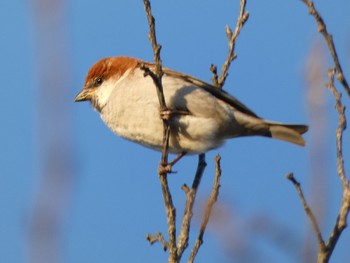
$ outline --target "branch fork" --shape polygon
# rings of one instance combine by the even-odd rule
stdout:
[[[150,76],[156,86],[160,107],[160,116],[163,121],[163,141],[162,156],[158,172],[159,177],[161,184],[166,213],[168,226],[168,234],[170,240],[166,241],[161,233],[156,233],[157,236],[147,235],[147,240],[152,244],[159,242],[163,245],[163,250],[169,250],[169,255],[168,262],[174,263],[179,262],[188,244],[191,220],[193,215],[193,208],[198,188],[206,166],[205,157],[204,153],[199,155],[197,170],[192,184],[191,188],[184,184],[182,188],[186,195],[186,203],[180,231],[177,239],[176,236],[176,210],[173,204],[171,194],[168,185],[167,176],[171,171],[172,166],[187,153],[180,153],[172,162],[168,163],[168,150],[170,130],[169,121],[174,114],[188,114],[184,112],[173,111],[167,108],[164,97],[162,83],[162,78],[163,74],[161,60],[160,56],[161,46],[157,43],[155,29],[155,20],[152,14],[149,0],[143,0],[150,30],[149,37],[153,50],[154,56],[155,70],[154,72],[144,64],[140,65],[144,71],[146,76]],[[217,71],[216,66],[212,65],[211,70],[213,73],[213,83],[217,88],[222,88],[226,79],[231,62],[237,57],[234,51],[235,42],[241,29],[247,20],[249,15],[245,10],[246,0],[240,0],[241,4],[240,13],[234,34],[229,27],[226,27],[226,31],[229,41],[229,49],[228,56],[223,66],[223,69],[220,77],[217,76]],[[199,233],[191,252],[188,262],[193,262],[203,241],[204,234],[213,206],[217,200],[219,192],[221,173],[220,162],[221,156],[215,157],[216,172],[212,191],[208,200],[206,209],[201,222]]]

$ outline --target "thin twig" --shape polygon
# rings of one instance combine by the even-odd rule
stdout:
[[[168,240],[169,248],[169,263],[172,262],[178,262],[177,259],[176,235],[176,227],[175,223],[176,217],[176,210],[173,204],[171,195],[167,180],[167,175],[166,173],[164,174],[160,174],[159,177],[161,182],[162,192],[166,210],[168,228],[169,242]]]
[[[163,74],[162,67],[162,61],[160,57],[160,51],[162,48],[162,46],[158,44],[156,35],[155,20],[152,14],[151,4],[149,0],[143,0],[143,4],[144,4],[150,30],[148,37],[151,43],[153,50],[154,57],[153,58],[156,68],[156,73],[155,71],[156,78],[151,77],[156,83],[158,95],[159,103],[160,104],[161,110],[165,110],[166,108],[164,96],[163,92],[162,79]]]
[[[328,88],[332,93],[336,101],[335,107],[337,111],[339,116],[338,121],[338,125],[336,133],[336,137],[337,159],[337,171],[340,178],[342,182],[343,188],[345,188],[349,186],[349,182],[347,178],[346,178],[344,165],[342,141],[343,135],[343,133],[346,128],[347,122],[346,124],[345,107],[341,101],[341,94],[335,87],[334,82],[335,68],[328,70],[329,82],[327,86]]]
[[[157,231],[156,236],[152,236],[151,234],[147,234],[146,238],[149,242],[152,245],[157,242],[160,242],[162,245],[164,251],[166,251],[167,250],[169,245],[167,241],[166,241],[163,236],[159,231],[158,233]]]
[[[344,229],[346,228],[347,224],[347,217],[349,213],[350,207],[350,188],[348,187],[344,189],[342,198],[341,205],[336,223],[335,224],[328,240],[327,241],[325,249],[323,251],[319,251],[318,256],[318,263],[324,263],[328,262],[341,235]]]
[[[193,214],[193,207],[196,197],[197,192],[204,170],[206,166],[205,158],[205,154],[200,154],[198,160],[198,164],[196,173],[191,187],[190,189],[187,185],[183,185],[182,189],[186,192],[186,202],[184,214],[180,233],[178,237],[178,246],[177,244],[178,252],[178,257],[180,260],[184,251],[188,246],[189,234],[191,221]]]
[[[194,246],[191,252],[188,262],[191,263],[193,262],[197,254],[199,249],[203,242],[203,238],[204,234],[206,228],[214,205],[217,200],[219,192],[221,175],[222,171],[221,170],[221,166],[220,162],[221,158],[219,154],[215,157],[215,161],[216,171],[213,186],[211,194],[207,202],[206,208],[201,222],[199,234],[197,238]]]
[[[342,105],[341,98],[341,93],[335,88],[334,81],[334,76],[337,71],[337,79],[342,85],[346,93],[350,98],[350,89],[347,81],[344,76],[334,44],[332,35],[328,33],[326,26],[321,16],[314,6],[313,1],[309,0],[300,0],[309,8],[309,12],[315,19],[318,30],[322,35],[326,41],[329,50],[333,59],[335,67],[329,70],[328,73],[329,79],[328,88],[332,93],[336,101],[335,107],[338,112],[339,117],[338,120],[338,125],[336,133],[337,164],[337,173],[342,183],[343,193],[341,205],[337,220],[334,226],[329,238],[324,246],[319,246],[317,263],[325,263],[329,261],[331,255],[342,232],[347,225],[347,218],[350,208],[350,184],[345,174],[343,152],[343,144],[342,140],[344,131],[346,127],[345,107]]]
[[[343,153],[343,133],[346,128],[346,122],[345,107],[341,101],[341,93],[336,88],[334,84],[334,76],[337,69],[333,68],[328,71],[329,81],[327,87],[332,93],[335,99],[335,107],[338,113],[338,125],[336,133],[337,164],[337,173],[342,183],[343,193],[340,210],[339,211],[337,220],[329,237],[326,243],[324,242],[317,222],[303,195],[299,182],[297,182],[292,173],[286,177],[293,182],[298,192],[300,198],[304,206],[305,211],[310,220],[318,239],[319,244],[317,256],[317,263],[326,263],[328,262],[341,235],[347,224],[347,219],[350,209],[350,184],[345,173]]]
[[[144,65],[140,65],[142,69],[145,70],[145,74],[150,76],[155,84],[158,98],[160,106],[160,113],[168,110],[167,108],[163,91],[162,80],[163,73],[162,68],[162,62],[160,56],[161,46],[157,43],[155,27],[155,20],[152,14],[151,5],[149,0],[143,0],[146,13],[150,30],[149,37],[153,50],[154,54],[155,72],[153,72],[148,68]],[[163,118],[163,140],[162,159],[161,164],[166,165],[168,158],[168,153],[169,131],[169,127],[168,119]]]
[[[319,227],[316,219],[311,209],[307,203],[302,190],[301,187],[300,183],[296,180],[292,172],[287,175],[287,179],[291,181],[295,187],[302,203],[305,211],[317,236],[318,244],[319,244],[319,248],[323,249],[325,248],[325,244],[321,233],[320,227]]]
[[[308,6],[309,10],[309,12],[315,19],[317,24],[318,30],[322,35],[325,39],[327,43],[329,49],[334,62],[337,73],[337,80],[341,83],[349,97],[350,97],[350,89],[347,81],[343,73],[335,47],[332,35],[328,33],[326,26],[321,16],[314,6],[313,1],[309,0],[301,0],[304,4]]]
[[[160,55],[161,46],[157,42],[156,38],[155,25],[155,20],[152,15],[150,1],[148,0],[143,0],[144,5],[148,20],[150,30],[149,37],[153,50],[154,54],[155,70],[155,74],[149,74],[152,78],[156,87],[158,97],[160,105],[160,112],[167,111],[163,90],[162,83],[162,75],[163,77],[162,65]],[[167,173],[165,169],[159,169],[159,179],[160,179],[163,197],[166,210],[168,228],[169,242],[168,240],[169,248],[169,257],[168,262],[178,262],[177,258],[176,235],[176,212],[175,208],[173,204],[172,197],[168,185],[167,177]],[[168,162],[168,149],[170,130],[168,119],[163,118],[163,143],[162,156],[161,161],[160,168],[166,166]]]
[[[245,11],[246,1],[247,0],[240,0],[240,9],[239,14],[234,32],[233,32],[227,24],[226,29],[226,33],[228,40],[229,47],[227,56],[225,61],[222,67],[220,77],[218,77],[217,72],[217,68],[215,65],[211,65],[210,69],[213,74],[212,81],[215,86],[221,89],[223,86],[228,75],[228,71],[232,62],[237,56],[235,52],[234,52],[236,41],[237,38],[246,21],[247,21],[249,17],[249,13]]]
[[[343,231],[347,225],[347,217],[349,213],[350,209],[350,188],[349,181],[346,176],[344,167],[343,150],[343,133],[346,128],[346,124],[345,107],[341,101],[341,94],[336,88],[334,84],[334,76],[336,71],[333,67],[333,69],[328,70],[329,82],[327,86],[332,93],[336,101],[335,106],[339,116],[338,121],[338,125],[336,133],[337,162],[337,172],[340,179],[342,183],[343,189],[343,193],[341,205],[338,216],[337,220],[334,226],[330,236],[326,244],[326,249],[323,253],[319,253],[320,262],[328,262],[329,259]]]

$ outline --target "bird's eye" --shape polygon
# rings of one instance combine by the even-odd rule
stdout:
[[[95,87],[96,87],[100,86],[103,82],[104,81],[103,77],[99,77],[95,79]]]

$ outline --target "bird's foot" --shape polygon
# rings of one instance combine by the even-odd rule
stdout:
[[[168,109],[164,109],[166,110],[161,110],[160,113],[160,117],[162,120],[166,120],[166,121],[170,120],[173,116],[184,115],[189,115],[189,112],[188,111],[176,110]]]
[[[170,118],[174,115],[174,111],[168,109],[160,111],[160,116],[162,120],[170,120]]]
[[[158,174],[160,175],[165,174],[174,173],[176,172],[172,171],[172,165],[170,163],[164,164],[165,163],[160,163],[159,167],[158,168]]]
[[[182,157],[186,155],[186,152],[183,152],[179,154],[170,162],[166,163],[161,162],[158,169],[158,173],[159,175],[161,174],[176,173],[176,171],[173,171],[172,168]]]

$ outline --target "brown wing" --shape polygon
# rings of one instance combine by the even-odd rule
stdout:
[[[205,82],[195,78],[179,72],[177,72],[167,68],[163,68],[164,73],[167,75],[178,78],[184,79],[189,82],[193,84],[202,88],[213,95],[214,96],[223,101],[224,101],[233,107],[242,112],[246,114],[254,117],[259,118],[256,114],[237,99],[231,95],[221,89],[219,89]]]

